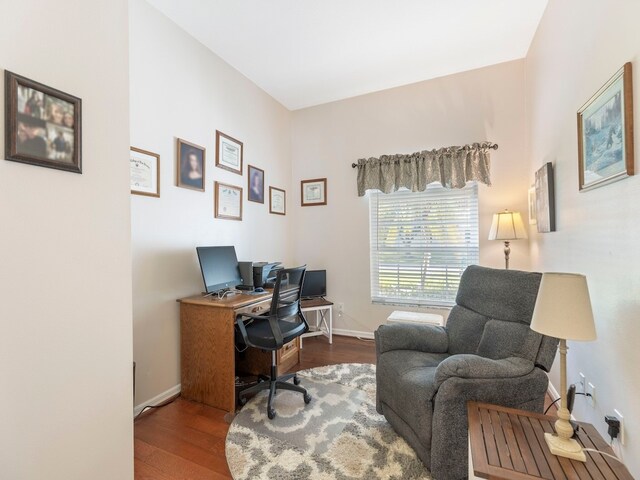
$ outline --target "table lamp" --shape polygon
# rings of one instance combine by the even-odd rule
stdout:
[[[566,364],[567,345],[565,340],[590,341],[596,339],[596,335],[593,314],[585,275],[565,273],[544,273],[540,285],[531,323],[531,330],[559,339],[560,365],[560,384],[561,406],[557,413],[558,418],[555,424],[556,434],[545,433],[545,440],[552,454],[585,462],[586,458],[581,445],[573,438],[573,428],[569,421],[571,415],[567,407]]]
[[[505,268],[509,270],[510,240],[527,239],[527,234],[521,216],[519,212],[512,212],[505,210],[506,211],[494,214],[488,240],[504,240]]]

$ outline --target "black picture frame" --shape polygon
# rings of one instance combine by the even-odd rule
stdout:
[[[82,174],[82,124],[82,102],[79,98],[9,71],[5,71],[5,160],[13,161]]]

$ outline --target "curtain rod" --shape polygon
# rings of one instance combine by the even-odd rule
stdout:
[[[497,150],[498,148],[498,144],[492,144],[486,147],[487,148]],[[473,148],[471,147],[467,145],[468,146],[460,147],[460,149],[468,150],[470,150]],[[351,164],[352,168],[356,168],[358,165],[357,163],[353,163]]]

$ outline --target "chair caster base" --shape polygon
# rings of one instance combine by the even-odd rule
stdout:
[[[269,419],[271,420],[275,418],[276,414],[275,410],[272,408],[268,408],[267,412],[268,416]]]
[[[299,385],[300,384],[300,380],[296,374],[293,378],[293,382],[295,385]]]
[[[311,402],[312,398],[313,397],[309,394],[307,392],[304,396],[304,400],[305,404],[309,404]]]

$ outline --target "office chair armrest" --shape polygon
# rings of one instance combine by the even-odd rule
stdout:
[[[439,326],[424,324],[401,324],[383,325],[379,326],[375,333],[376,346],[378,354],[394,350],[409,350],[420,351],[428,353],[447,353],[448,349],[448,338],[445,328]]]
[[[259,346],[253,344],[250,340],[246,329],[244,317],[251,320],[261,320],[268,321],[275,341],[276,349],[282,348],[284,342],[282,332],[278,323],[277,317],[269,315],[258,315],[246,313],[241,313],[236,315],[236,323],[246,344],[253,347],[260,348]]]
[[[435,380],[437,387],[449,378],[454,377],[470,379],[498,379],[520,377],[529,374],[535,367],[533,363],[529,360],[518,357],[509,357],[504,359],[496,360],[471,354],[457,354],[449,357],[442,361],[436,369],[435,376]]]

